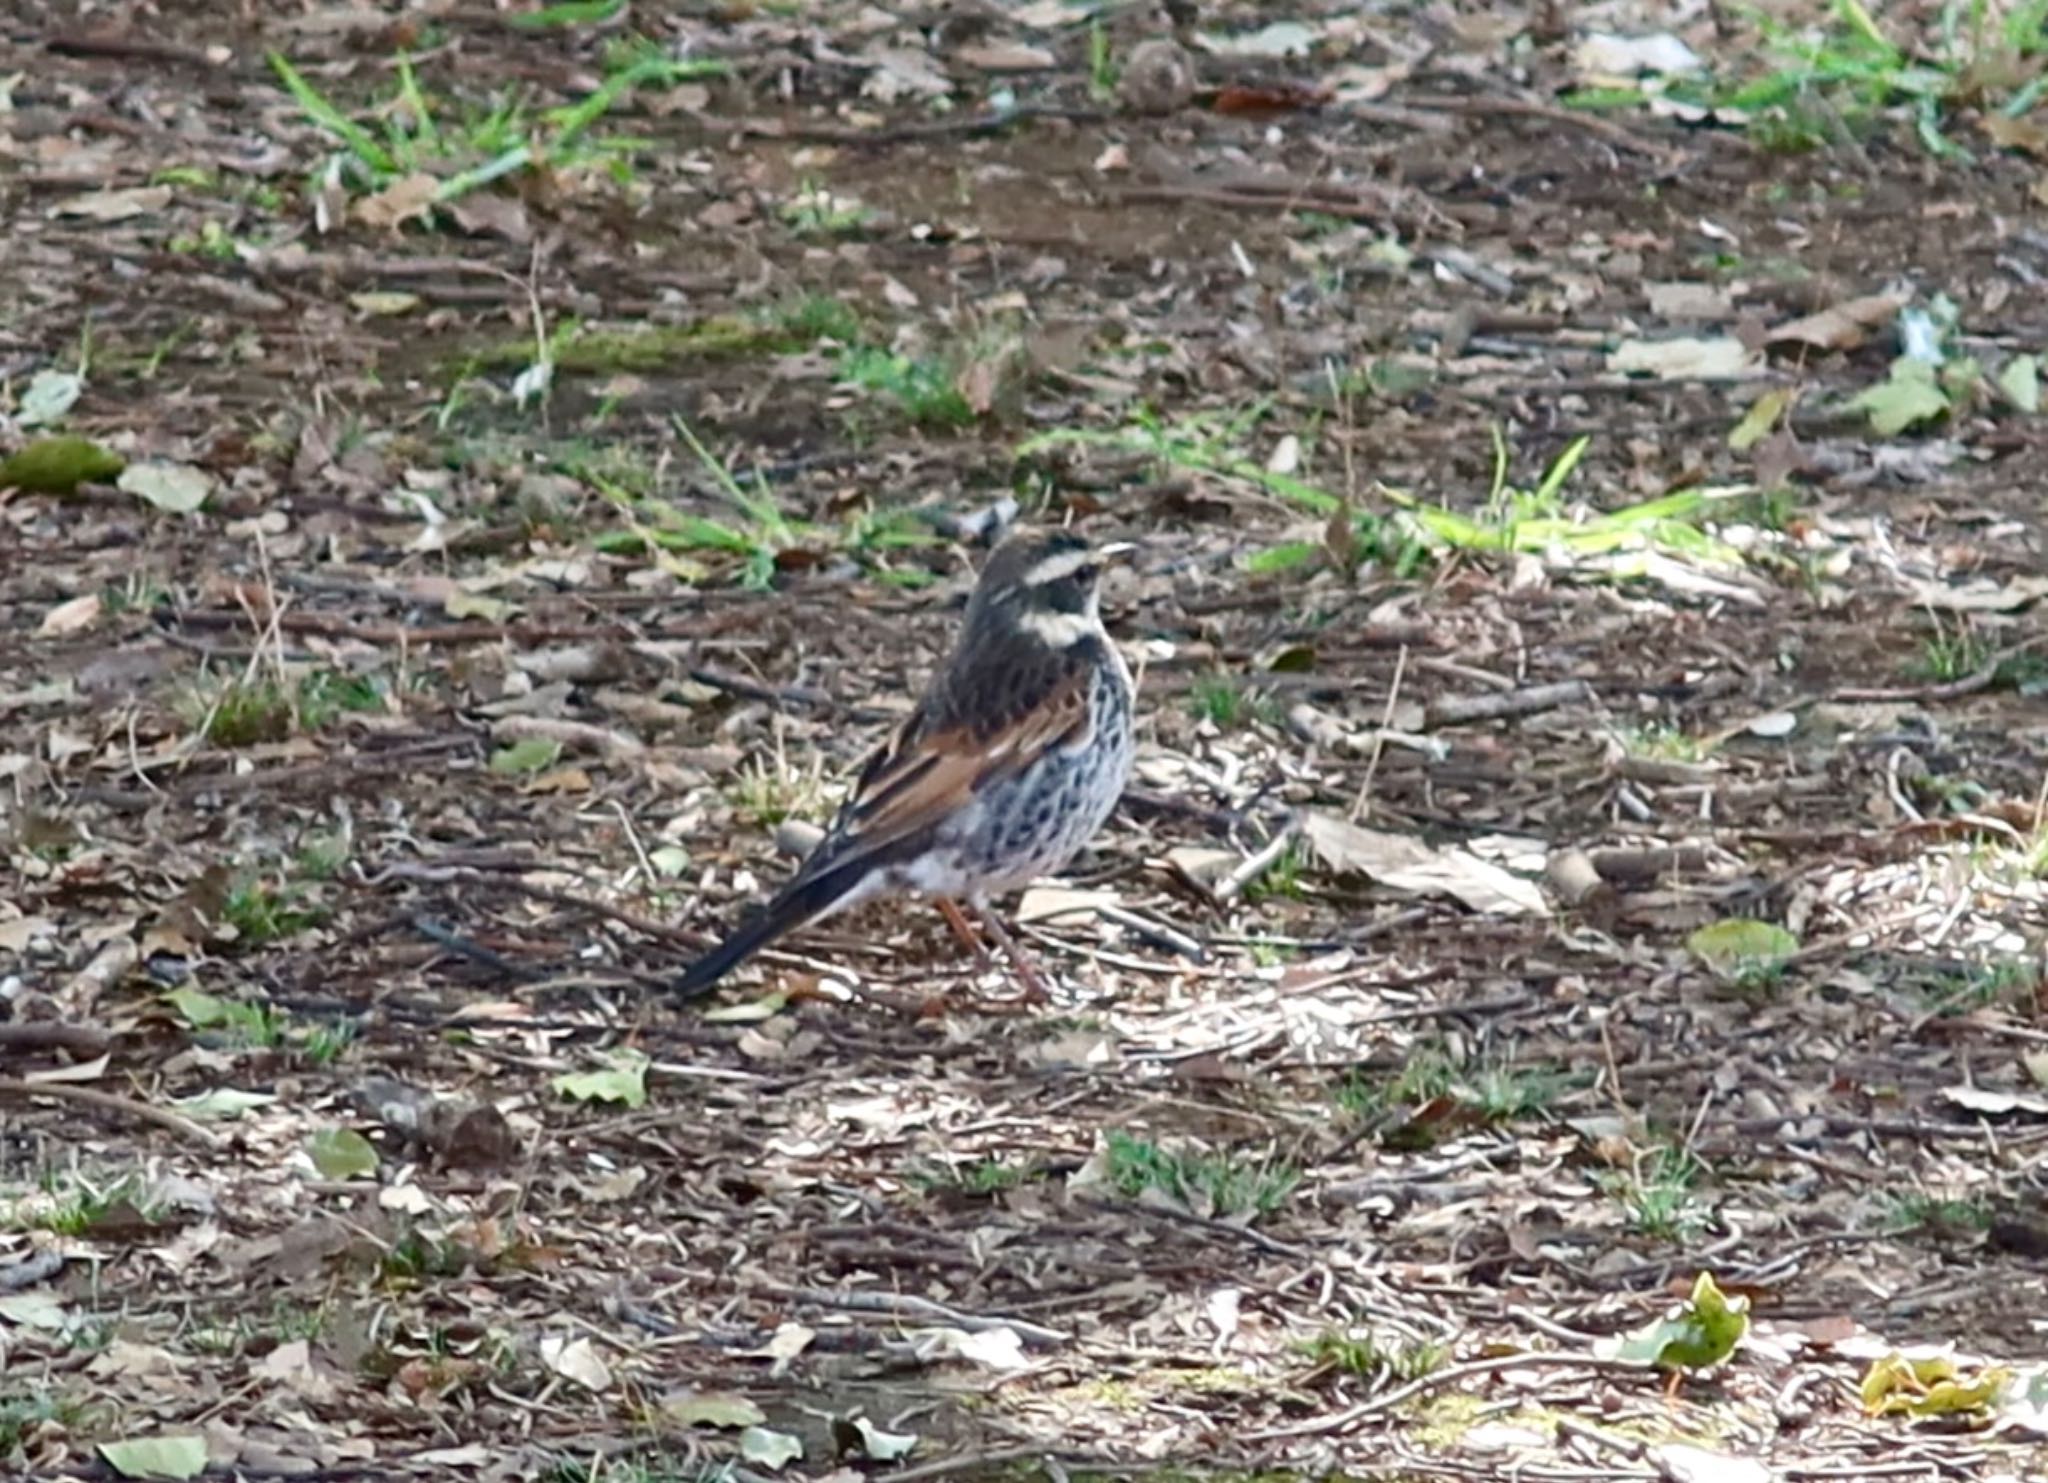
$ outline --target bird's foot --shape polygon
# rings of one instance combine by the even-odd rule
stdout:
[[[955,935],[974,957],[978,967],[985,970],[994,966],[992,958],[983,939],[952,899],[942,896],[936,898],[936,906]]]
[[[993,912],[977,903],[977,910],[984,928],[1003,950],[1011,971],[1022,992],[1014,1002],[1023,1006],[1042,1006],[1052,1003],[1052,997],[1033,955],[1027,952]]]

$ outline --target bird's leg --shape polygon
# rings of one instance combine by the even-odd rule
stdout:
[[[1033,959],[1001,922],[998,916],[983,903],[973,902],[983,928],[1003,950],[1023,990],[1024,1003],[1043,1004],[1050,1002],[1050,995]]]
[[[992,966],[992,960],[984,941],[951,898],[940,896],[935,898],[935,904],[960,942],[973,954],[978,965],[984,969]]]

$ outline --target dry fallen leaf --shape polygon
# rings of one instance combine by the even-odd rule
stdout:
[[[318,1402],[330,1401],[335,1393],[335,1383],[315,1365],[307,1339],[296,1339],[280,1344],[251,1369],[254,1377],[280,1383],[307,1400]]]
[[[369,227],[395,230],[409,221],[425,217],[432,210],[441,182],[431,175],[417,172],[402,178],[384,190],[356,202],[351,210],[352,218]]]
[[[542,1359],[549,1369],[594,1393],[601,1393],[609,1389],[613,1382],[612,1372],[599,1356],[589,1336],[580,1336],[572,1340],[560,1335],[547,1335],[541,1340],[540,1349]]]
[[[459,228],[470,235],[494,235],[516,244],[524,244],[532,240],[533,230],[525,203],[516,197],[490,192],[474,192],[449,203],[446,209]]]
[[[1660,320],[1717,323],[1733,320],[1737,315],[1732,292],[1726,285],[1685,281],[1645,283],[1644,290],[1652,314]]]
[[[69,599],[46,612],[37,630],[39,637],[60,637],[79,632],[92,626],[102,614],[103,602],[101,593],[94,591]]]
[[[1537,885],[1456,847],[1438,850],[1411,836],[1364,828],[1333,815],[1311,811],[1302,817],[1302,833],[1320,859],[1334,871],[1366,875],[1379,883],[1418,895],[1449,895],[1475,911],[1493,915],[1549,915],[1549,908]]]
[[[1987,112],[1980,117],[1980,125],[1988,138],[2000,148],[2017,150],[2041,159],[2048,159],[2048,130],[2037,119],[2028,116],[2008,117],[1998,112]]]
[[[1091,919],[1103,908],[1116,906],[1118,900],[1117,893],[1109,890],[1084,890],[1066,887],[1031,887],[1025,891],[1015,912],[1015,919],[1018,924],[1065,919],[1074,921]]]
[[[1841,350],[1852,349],[1866,341],[1874,330],[1890,322],[1907,301],[1905,295],[1888,293],[1861,297],[1787,322],[1767,331],[1764,338],[1766,344],[1800,343],[1822,349]]]
[[[1990,577],[1977,577],[1954,583],[1905,575],[1904,580],[1915,606],[1953,612],[2013,612],[2048,596],[2048,578],[2019,576],[2003,581]]]
[[[80,217],[105,223],[115,222],[163,210],[174,198],[169,186],[152,186],[139,188],[98,191],[68,198],[49,209],[52,216]]]
[[[1735,336],[1685,337],[1661,340],[1633,340],[1620,343],[1607,357],[1607,370],[1620,374],[1645,373],[1661,379],[1733,380],[1758,375],[1764,369],[1761,357]]]
[[[1017,43],[995,43],[963,45],[955,54],[955,58],[964,65],[984,71],[1002,73],[1050,70],[1058,65],[1057,55],[1047,48]]]

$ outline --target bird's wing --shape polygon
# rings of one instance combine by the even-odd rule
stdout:
[[[1002,655],[980,654],[972,670],[943,672],[918,707],[868,760],[826,840],[799,876],[829,868],[920,840],[929,829],[965,806],[989,783],[1020,773],[1048,751],[1084,740],[1092,720],[1089,707],[1092,666],[1081,645],[1058,651],[1035,645]]]

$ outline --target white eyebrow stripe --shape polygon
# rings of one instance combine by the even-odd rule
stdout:
[[[1088,637],[1096,630],[1096,620],[1089,614],[1027,611],[1017,615],[1018,627],[1056,651],[1067,649]]]
[[[1023,581],[1025,586],[1041,586],[1072,575],[1093,562],[1094,554],[1090,551],[1084,549],[1057,553],[1043,559],[1025,573]]]

